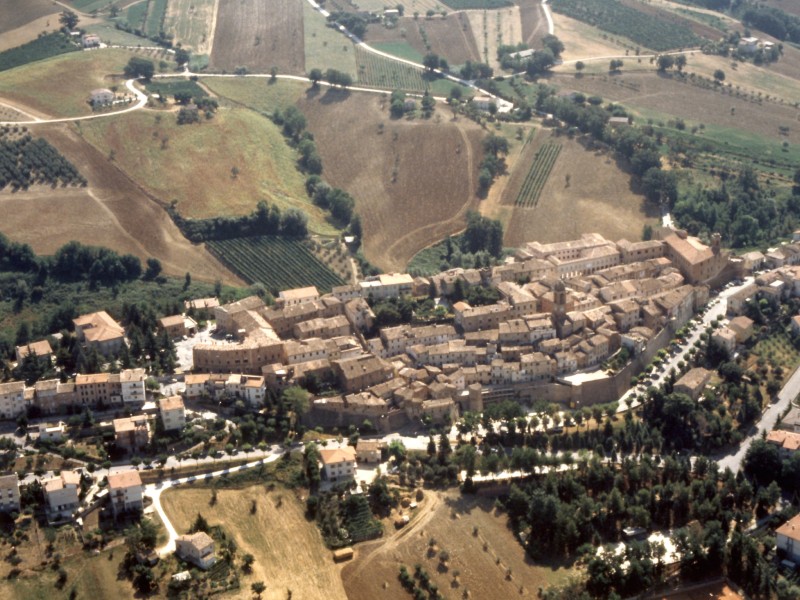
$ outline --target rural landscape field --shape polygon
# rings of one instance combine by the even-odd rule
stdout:
[[[0,421],[0,598],[324,600],[603,600],[617,598],[800,599],[800,542],[780,545],[800,522],[800,0],[0,0]],[[6,471],[22,491],[15,510],[5,508]],[[61,488],[76,494],[75,513],[56,505]],[[134,508],[118,486],[140,492]]]

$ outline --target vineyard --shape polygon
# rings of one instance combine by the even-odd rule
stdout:
[[[542,191],[558,156],[561,150],[561,145],[556,143],[547,143],[539,149],[534,158],[533,162],[520,190],[515,203],[518,206],[525,208],[534,208],[537,204]]]
[[[257,236],[252,237],[210,241],[206,245],[221,261],[247,281],[251,283],[261,283],[274,293],[286,289],[314,285],[321,291],[328,292],[333,286],[342,285],[343,281],[316,258],[301,240],[274,236]]]
[[[628,38],[644,47],[660,51],[697,46],[701,41],[691,30],[687,24],[666,20],[625,5],[617,0],[552,0],[551,5],[554,11],[597,27],[604,31]]]
[[[35,40],[0,53],[0,71],[6,70],[32,62],[73,51],[78,51],[80,48],[68,38],[60,33],[52,33],[39,37]]]
[[[365,51],[356,46],[356,59],[358,71],[358,83],[366,86],[390,89],[398,89],[415,92],[423,92],[427,88],[427,84],[422,75],[422,71],[414,68]]]
[[[44,139],[40,138],[35,140],[28,134],[15,139],[10,137],[4,130],[0,137],[0,190],[10,185],[13,190],[26,189],[31,185],[38,184],[55,186],[59,184],[64,185],[86,185],[86,181],[72,164]]]

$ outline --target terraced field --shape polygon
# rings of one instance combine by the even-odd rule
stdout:
[[[301,241],[273,236],[256,236],[258,237],[238,238],[208,242],[207,246],[226,265],[250,283],[263,283],[273,294],[280,290],[311,285],[316,285],[319,290],[327,292],[334,286],[344,284],[342,280],[317,259]]]

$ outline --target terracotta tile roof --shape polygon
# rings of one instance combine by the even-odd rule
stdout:
[[[138,471],[134,470],[128,470],[121,472],[115,473],[108,475],[108,483],[109,489],[124,489],[136,486],[141,486],[142,482]]]
[[[346,446],[342,448],[332,449],[324,449],[320,451],[321,459],[324,465],[337,464],[343,462],[356,461],[356,453],[354,448],[350,446]]]

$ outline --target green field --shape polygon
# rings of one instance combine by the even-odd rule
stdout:
[[[314,256],[302,241],[278,237],[257,236],[259,237],[239,238],[206,242],[209,249],[222,260],[225,264],[249,283],[262,283],[274,294],[281,290],[299,287],[314,285],[322,292],[329,292],[332,286],[342,285],[343,281]]]
[[[431,276],[443,271],[442,267],[446,266],[447,250],[447,240],[443,240],[418,252],[411,260],[407,266],[406,271],[415,276]],[[453,246],[458,246],[454,242]]]
[[[688,26],[668,22],[625,5],[617,0],[552,0],[551,5],[553,10],[613,34],[627,37],[640,45],[659,51],[696,46],[702,40],[694,34]]]
[[[303,2],[303,16],[305,63],[306,73],[314,68],[326,69],[332,68],[350,75],[355,78],[356,70],[355,47],[351,41],[332,28],[327,26],[327,20],[307,2]]]
[[[0,53],[0,71],[4,71],[33,62],[59,55],[80,50],[80,48],[67,37],[60,33],[50,33],[25,44]]]
[[[145,20],[147,12],[147,8],[149,0],[145,0],[137,4],[130,6],[125,13],[125,19],[130,26],[134,29],[143,32],[145,31]]]
[[[428,87],[428,83],[423,79],[423,71],[382,57],[357,48],[356,53],[358,68],[358,75],[357,80],[358,84],[366,86],[390,89],[398,89],[415,92],[422,92]]]
[[[455,10],[478,9],[495,9],[514,5],[508,0],[442,0],[445,5]]]
[[[301,82],[281,80],[270,84],[265,79],[257,78],[245,78],[201,77],[201,82],[216,94],[252,109],[261,113],[270,114],[276,109],[283,110],[296,104],[310,84]]]
[[[147,7],[147,17],[145,23],[145,31],[148,36],[157,36],[163,29],[165,15],[167,4],[167,0],[148,0]]]
[[[528,173],[515,201],[516,206],[527,208],[534,208],[537,204],[542,191],[549,177],[550,173],[561,150],[561,144],[553,143],[546,143],[538,150]]]
[[[397,42],[378,42],[371,45],[375,48],[384,52],[403,59],[410,60],[415,62],[422,63],[424,56],[409,44],[405,42],[395,41]]]
[[[169,0],[168,10],[164,19],[164,31],[173,35],[176,42],[180,43],[182,47],[190,49],[194,52],[207,53],[212,41],[210,38],[215,0]]]
[[[104,22],[90,25],[85,28],[87,32],[97,34],[104,43],[123,46],[154,46],[153,42],[147,38],[141,37],[115,27],[113,22]]]

